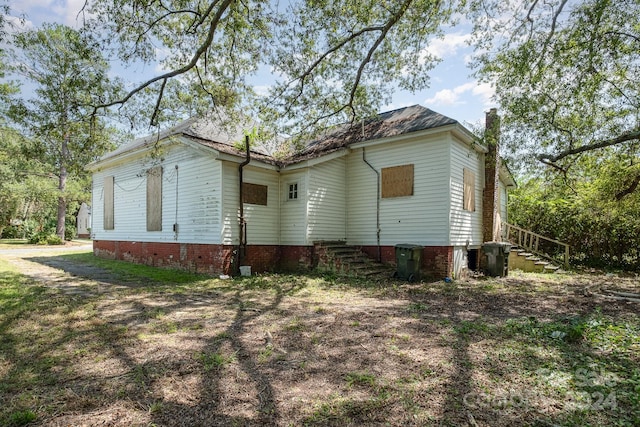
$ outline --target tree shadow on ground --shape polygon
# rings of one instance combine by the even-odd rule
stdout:
[[[261,301],[258,309],[248,309],[239,290],[227,295],[223,304],[216,302],[215,294],[173,298],[159,295],[166,299],[159,310],[156,301],[133,299],[115,312],[101,313],[100,301],[110,287],[121,290],[127,287],[106,270],[66,262],[58,257],[37,257],[29,259],[74,275],[36,277],[45,286],[34,286],[18,274],[3,275],[0,280],[27,285],[20,296],[5,307],[0,326],[3,353],[9,362],[0,371],[2,395],[14,397],[1,415],[5,417],[1,425],[11,425],[11,415],[33,405],[22,391],[25,381],[44,395],[46,403],[58,405],[56,423],[76,424],[80,413],[96,422],[139,423],[145,419],[164,425],[266,425],[276,423],[279,417],[272,386],[267,376],[260,370],[241,337],[246,333],[246,323],[277,309],[284,295],[296,291],[299,285],[276,289],[270,301]],[[156,316],[170,317],[172,313],[203,307],[203,303],[214,309],[235,307],[234,319],[211,338],[205,338],[196,349],[157,354],[136,354],[132,328],[157,321]],[[250,387],[253,395],[247,398],[244,412],[229,414],[221,405],[226,390],[219,385],[222,379],[230,376],[227,365],[233,365],[235,377],[245,376],[242,392],[247,394]],[[190,399],[187,403],[177,394],[167,399],[156,388],[158,382],[182,381],[183,377],[200,385],[189,384]],[[149,415],[140,419],[123,416],[132,407],[137,410],[146,409]],[[226,363],[224,354],[227,350],[233,363]],[[86,277],[100,282],[87,284]],[[33,381],[25,380],[28,375],[36,375]],[[92,357],[96,363],[88,362],[83,357]],[[65,392],[63,397],[52,386]],[[224,293],[230,293],[230,289],[222,287]],[[170,334],[174,331],[155,331]]]
[[[2,315],[0,332],[9,363],[0,361],[0,391],[10,405],[3,415],[27,408],[42,408],[38,414],[43,425],[87,423],[118,425],[379,425],[546,425],[561,422],[572,425],[601,419],[570,408],[551,411],[535,399],[520,406],[518,401],[503,400],[529,388],[542,387],[535,371],[551,364],[571,371],[577,353],[603,364],[607,356],[582,342],[570,343],[548,337],[556,329],[568,330],[571,325],[589,322],[597,311],[597,304],[580,299],[574,292],[549,292],[547,297],[533,297],[525,281],[480,281],[468,284],[435,283],[407,285],[391,282],[389,288],[335,278],[317,285],[323,291],[314,293],[307,284],[320,278],[266,276],[217,282],[214,287],[200,286],[201,277],[194,276],[192,291],[171,292],[172,283],[124,283],[112,275],[94,276],[89,284],[78,267],[61,265],[59,257],[40,257],[31,259],[77,275],[63,278],[85,288],[85,295],[31,285]],[[605,315],[620,316],[630,311],[625,305],[613,304],[602,309]],[[631,370],[637,360],[630,356],[616,361]],[[501,386],[516,386],[512,394]],[[628,409],[629,402],[622,400],[619,407]],[[17,275],[6,280],[23,280]]]

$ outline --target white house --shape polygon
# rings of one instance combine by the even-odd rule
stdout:
[[[485,240],[495,240],[501,218],[506,219],[506,189],[515,184],[507,169],[501,165],[494,148],[491,152],[458,122],[420,106],[413,106],[381,114],[356,126],[342,126],[311,142],[300,152],[285,159],[276,159],[253,144],[249,160],[244,151],[237,148],[243,137],[241,133],[225,132],[211,123],[192,119],[158,135],[140,139],[104,156],[87,167],[93,174],[93,227],[94,251],[96,255],[156,265],[180,267],[214,274],[234,272],[239,264],[250,265],[254,271],[289,270],[314,266],[314,242],[340,240],[357,247],[384,262],[394,262],[394,246],[399,243],[412,243],[424,246],[422,268],[425,273],[441,277],[460,273],[470,264],[478,263],[477,251]],[[492,155],[497,168],[485,167]],[[493,186],[491,176],[500,177]]]
[[[77,234],[79,238],[86,238],[90,237],[90,231],[92,226],[91,219],[91,208],[83,201],[76,216]]]

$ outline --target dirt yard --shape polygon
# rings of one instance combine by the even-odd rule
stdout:
[[[327,276],[263,276],[226,280],[167,273],[159,280],[144,271],[122,273],[117,266],[90,263],[86,254],[4,250],[0,255],[10,266],[0,276],[6,285],[0,315],[0,425],[81,426],[232,426],[364,425],[419,426],[609,425],[612,420],[629,426],[640,423],[639,303],[601,296],[606,291],[640,293],[638,278],[615,275],[530,275],[514,272],[509,278],[410,284],[395,281],[371,282]]]

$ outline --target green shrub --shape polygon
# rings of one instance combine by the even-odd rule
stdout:
[[[34,233],[29,237],[28,241],[30,244],[43,245],[59,245],[63,244],[62,239],[58,236],[50,232],[44,231]]]
[[[21,238],[23,235],[22,226],[11,225],[6,227],[2,230],[1,238],[8,239],[14,239]]]
[[[59,245],[63,244],[63,242],[61,238],[59,236],[55,235],[49,235],[48,237],[47,235],[46,241],[48,245]]]

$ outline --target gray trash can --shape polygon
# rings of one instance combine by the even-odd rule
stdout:
[[[487,242],[482,245],[482,250],[486,258],[486,265],[485,274],[494,277],[504,277],[508,275],[508,267],[509,255],[511,247],[510,243],[500,242]]]
[[[420,279],[420,271],[423,246],[412,244],[396,244],[395,249],[396,261],[397,269],[394,277],[413,282]]]

